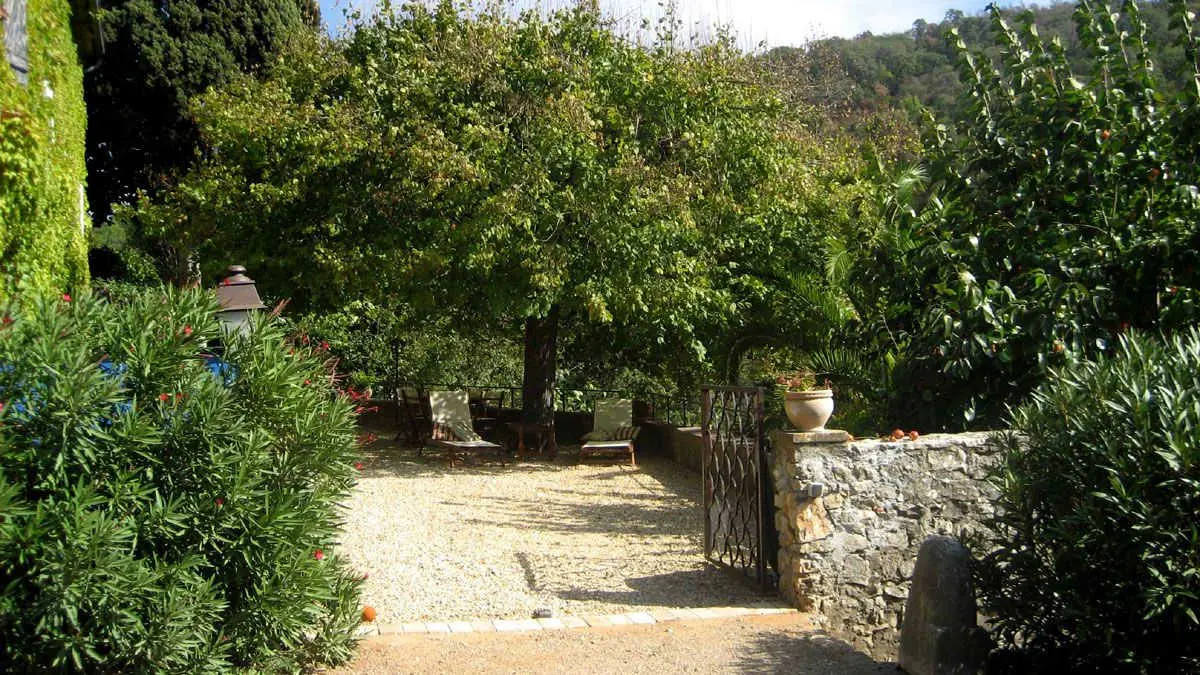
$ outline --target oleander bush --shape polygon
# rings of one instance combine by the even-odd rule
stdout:
[[[215,671],[241,667],[292,671],[311,661],[341,661],[349,656],[358,619],[359,578],[332,550],[340,524],[339,504],[355,481],[355,420],[352,400],[336,391],[321,352],[287,344],[279,327],[265,319],[246,335],[223,336],[214,318],[215,300],[211,294],[153,289],[110,303],[99,299],[35,298],[0,309],[0,589],[0,662],[17,671],[65,669],[99,672]]]
[[[1200,330],[1192,328],[1164,341],[1139,334],[1122,337],[1113,357],[1058,369],[1013,416],[1013,434],[998,475],[1003,513],[995,523],[1001,546],[982,562],[980,594],[994,619],[1001,645],[1024,656],[1015,672],[1177,673],[1200,672],[1200,459]]]

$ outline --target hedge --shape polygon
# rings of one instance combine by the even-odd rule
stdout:
[[[11,296],[15,290],[79,292],[88,285],[87,234],[90,224],[83,188],[86,179],[85,158],[86,115],[83,94],[83,74],[71,33],[71,7],[68,0],[28,0],[27,20],[29,71],[28,85],[19,83],[6,58],[0,66],[0,299]]]

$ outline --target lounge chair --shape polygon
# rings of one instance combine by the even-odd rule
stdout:
[[[632,401],[628,399],[602,399],[595,402],[593,431],[582,437],[584,442],[580,449],[580,462],[586,457],[598,455],[629,455],[630,466],[636,466],[634,441],[641,428],[632,425]]]
[[[473,430],[467,391],[433,391],[429,393],[432,433],[426,444],[445,449],[451,466],[465,453],[495,452],[504,464],[504,449],[501,445],[484,440]]]

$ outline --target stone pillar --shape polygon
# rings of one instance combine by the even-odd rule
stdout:
[[[802,611],[817,611],[820,569],[814,562],[814,557],[826,548],[820,543],[834,532],[824,504],[826,481],[820,457],[840,450],[851,439],[847,431],[825,430],[812,432],[775,431],[773,435],[774,464],[772,468],[775,487],[776,527],[779,534],[778,568],[780,573],[780,595]]]
[[[899,633],[918,548],[928,535],[941,534],[963,539],[983,530],[982,524],[993,512],[994,488],[985,480],[998,448],[987,433],[924,436],[915,441],[851,440],[846,432],[831,430],[807,433],[779,432],[773,433],[776,523],[779,534],[780,594],[799,609],[813,613],[816,624],[878,658],[896,659]]]

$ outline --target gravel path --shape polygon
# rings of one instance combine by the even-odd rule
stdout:
[[[606,614],[674,608],[751,605],[765,600],[747,584],[704,562],[699,475],[668,460],[641,457],[637,468],[613,464],[578,464],[575,449],[566,448],[554,463],[538,460],[504,466],[491,462],[449,468],[442,458],[378,441],[369,451],[358,487],[348,505],[348,524],[340,551],[368,576],[362,602],[376,608],[380,623],[425,621],[527,618],[543,607],[562,615]]]

